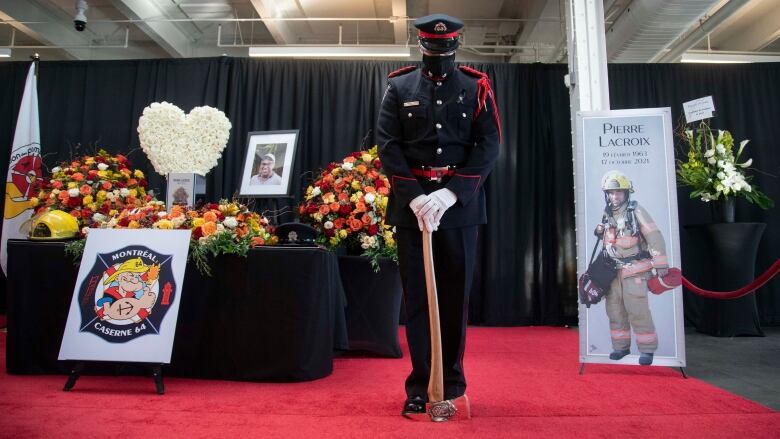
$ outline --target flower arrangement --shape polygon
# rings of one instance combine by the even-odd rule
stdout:
[[[153,198],[146,192],[147,182],[142,171],[131,169],[131,165],[127,158],[120,154],[112,155],[101,149],[94,155],[86,155],[52,168],[52,178],[40,180],[37,196],[31,199],[36,214],[56,209],[68,212],[78,220],[80,227],[88,227],[94,223],[108,219],[124,209],[140,207]]]
[[[249,210],[246,205],[222,199],[219,203],[210,203],[197,208],[188,208],[181,206],[173,206],[170,211],[166,211],[165,202],[153,200],[138,208],[125,209],[113,216],[92,223],[90,228],[135,229],[145,228],[162,229],[188,229],[192,231],[190,244],[189,257],[204,274],[211,275],[208,259],[223,254],[235,254],[244,257],[250,248],[262,245],[276,245],[279,239],[273,234],[273,229],[266,218]],[[80,259],[85,239],[69,244],[69,253]],[[81,233],[85,236],[89,233],[89,228],[84,228]]]
[[[223,112],[215,108],[207,106],[196,107],[187,115],[178,106],[165,102],[155,102],[144,109],[138,125],[139,140],[142,148],[158,173],[164,175],[171,173],[196,173],[204,176],[216,165],[227,143],[232,125]]]
[[[725,130],[719,130],[716,136],[707,123],[702,122],[697,130],[685,130],[682,136],[687,148],[687,160],[677,160],[677,175],[680,182],[684,185],[691,187],[691,198],[699,197],[704,202],[724,199],[728,197],[742,197],[764,209],[772,207],[774,202],[750,183],[751,177],[744,174],[744,170],[750,167],[753,159],[748,159],[741,162],[743,151],[749,140],[741,141],[738,150],[734,152],[734,140],[731,133]]]
[[[355,152],[344,158],[341,163],[330,163],[315,181],[306,190],[304,201],[299,207],[299,212],[302,222],[312,225],[318,233],[317,242],[331,250],[343,245],[351,253],[369,257],[374,270],[379,270],[378,257],[390,257],[397,262],[397,250],[391,225],[385,224],[385,216],[390,188],[387,177],[381,173],[381,166],[376,146],[366,151]]]

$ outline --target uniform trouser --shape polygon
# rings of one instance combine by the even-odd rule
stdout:
[[[653,353],[657,350],[658,341],[651,313],[649,308],[647,282],[649,272],[642,273],[623,279],[618,271],[618,276],[613,280],[606,296],[606,310],[609,318],[613,350],[626,350],[630,348],[632,327],[635,334],[638,350],[643,353]]]
[[[445,399],[453,399],[465,394],[466,382],[463,369],[463,359],[468,309],[468,298],[473,277],[477,231],[478,225],[433,231],[432,242],[440,318]],[[405,383],[407,395],[426,398],[430,371],[430,333],[427,295],[422,250],[422,235],[418,228],[398,228],[396,236],[398,245],[399,262],[404,292],[404,301],[407,320],[406,333],[412,364],[412,370]]]

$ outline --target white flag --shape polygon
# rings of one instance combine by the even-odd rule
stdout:
[[[39,120],[35,62],[30,67],[27,78],[18,116],[14,138],[12,146],[5,190],[5,200],[4,217],[0,242],[0,263],[3,271],[7,274],[7,240],[26,237],[19,230],[20,226],[31,216],[32,211],[29,199],[34,196],[35,181],[42,176],[41,165]]]

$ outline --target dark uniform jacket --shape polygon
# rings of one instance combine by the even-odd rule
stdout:
[[[500,137],[500,124],[494,98],[486,75],[462,65],[452,73],[450,77],[439,81],[425,77],[419,69],[408,67],[390,74],[386,91],[382,102],[377,125],[377,140],[382,167],[391,183],[391,189],[386,222],[399,227],[417,227],[418,223],[409,205],[410,201],[422,194],[428,194],[441,188],[448,188],[457,195],[458,201],[444,213],[439,228],[449,228],[486,223],[485,195],[483,185],[497,160]],[[411,168],[455,166],[455,174],[444,178],[439,182],[413,175]]]

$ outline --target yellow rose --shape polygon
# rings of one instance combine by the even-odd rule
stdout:
[[[78,183],[76,182],[69,182],[67,185],[68,189],[77,188]]]
[[[117,215],[118,211],[115,209],[113,209],[109,211],[109,215],[112,216],[113,216]]]
[[[323,216],[321,213],[317,212],[313,214],[312,215],[312,216],[316,221],[321,222]]]
[[[89,157],[87,158],[86,158],[84,163],[87,165],[91,165],[95,163],[95,162],[94,158],[90,157]]]
[[[103,190],[101,190],[97,192],[97,200],[102,202],[103,201],[105,200],[107,192]]]
[[[93,197],[90,195],[86,195],[88,196],[84,196],[82,200],[82,204],[86,206],[87,205],[93,202]]]
[[[137,197],[137,190],[135,189],[130,189],[129,191],[129,195],[134,198]]]
[[[339,231],[339,237],[342,237],[340,238],[345,239],[348,235],[348,231],[343,229]]]
[[[97,204],[93,202],[87,206],[88,208],[94,211],[97,210]]]
[[[98,171],[97,175],[103,179],[106,179],[108,172],[103,170],[104,171]]]
[[[159,229],[173,229],[173,225],[172,221],[165,219],[164,219],[157,222],[152,226]]]
[[[363,153],[361,157],[361,159],[365,162],[369,163],[372,161],[372,157],[371,155],[367,153]]]
[[[329,237],[330,244],[334,246],[338,245],[340,241],[340,240],[338,237],[334,236],[330,238]]]
[[[140,224],[137,221],[133,220],[129,222],[128,227],[129,228],[133,229],[137,229],[140,228]]]
[[[359,181],[355,180],[353,180],[351,184],[351,187],[355,190],[359,190],[361,187],[361,185]]]
[[[140,179],[144,178],[144,175],[142,171],[140,170],[135,170],[133,174],[135,178]]]
[[[192,223],[194,228],[196,228],[202,226],[205,221],[203,218],[195,218]]]

